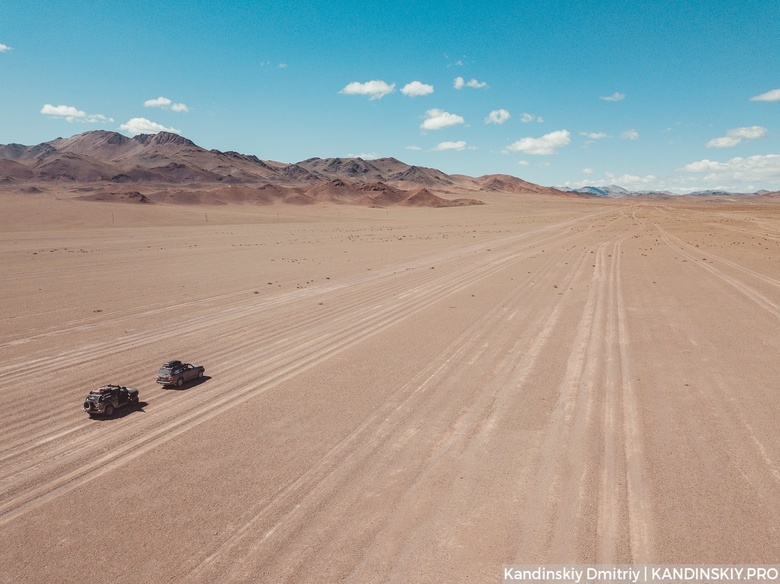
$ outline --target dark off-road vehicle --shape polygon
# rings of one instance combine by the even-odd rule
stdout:
[[[157,374],[157,383],[166,386],[173,386],[180,387],[186,382],[203,377],[206,369],[201,365],[195,365],[183,362],[179,360],[171,360],[162,365]]]
[[[111,416],[115,410],[128,405],[136,406],[139,402],[139,389],[116,385],[106,385],[101,387],[91,390],[85,400],[83,407],[84,411],[91,415],[100,415]]]

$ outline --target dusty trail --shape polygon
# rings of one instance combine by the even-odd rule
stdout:
[[[758,261],[765,247],[715,248],[713,243],[749,235],[734,229],[736,214],[638,204],[579,208],[547,203],[529,222],[508,213],[481,218],[465,217],[463,225],[404,224],[405,247],[393,242],[393,224],[350,256],[336,237],[316,260],[271,263],[274,258],[314,257],[311,229],[291,225],[282,249],[278,237],[247,228],[242,240],[261,244],[236,254],[220,233],[190,238],[201,264],[225,274],[227,286],[212,281],[187,298],[162,285],[100,317],[81,309],[98,303],[91,297],[69,309],[2,315],[12,325],[0,338],[0,425],[0,583],[50,578],[60,581],[380,582],[439,581],[443,565],[454,582],[497,582],[506,563],[772,562],[780,550],[780,446],[774,438],[778,416],[780,264]],[[89,420],[77,409],[87,386],[117,379],[140,388],[144,407],[111,420]],[[181,392],[148,383],[159,362],[174,355],[205,363],[210,378]],[[101,232],[101,246],[127,260],[124,267],[139,277],[145,268],[140,252]],[[100,553],[83,562],[95,541],[119,541],[142,555],[143,561]],[[44,403],[31,409],[27,397],[40,392],[41,379],[58,381]],[[59,269],[76,271],[64,293],[78,297],[78,272],[89,267],[74,259]],[[37,286],[33,272],[12,264],[27,288]],[[104,258],[98,264],[106,279],[122,271]],[[263,280],[280,284],[259,289],[253,281],[259,263]],[[772,214],[755,224],[768,232],[779,223]],[[52,260],[39,277],[48,280],[59,275]],[[193,263],[183,263],[179,278],[190,279]],[[326,242],[330,227],[323,221],[316,236]]]
[[[237,367],[248,359],[252,366],[242,366],[242,374],[226,387],[200,390],[195,408],[191,399],[184,403],[190,410],[169,412],[165,405],[157,408],[142,427],[134,428],[139,437],[131,440],[127,433],[113,433],[110,439],[116,442],[110,455],[89,462],[86,466],[66,474],[62,481],[70,488],[77,487],[93,467],[105,472],[108,460],[127,453],[137,456],[157,444],[156,437],[166,441],[189,428],[191,423],[198,423],[221,411],[221,406],[233,407],[293,374],[314,364],[347,346],[358,343],[367,335],[372,335],[460,288],[500,267],[508,258],[517,259],[518,251],[514,249],[502,250],[503,242],[497,240],[491,244],[493,251],[489,263],[480,258],[469,258],[477,251],[470,249],[458,251],[456,267],[447,267],[447,256],[434,258],[440,266],[434,278],[423,272],[422,284],[416,284],[417,276],[408,271],[418,266],[407,266],[402,282],[386,283],[387,272],[364,280],[372,285],[347,284],[341,287],[357,287],[360,293],[341,298],[337,312],[332,309],[298,323],[288,321],[287,328],[269,335],[261,333],[245,346],[231,346],[216,355],[225,368]],[[17,364],[15,372],[7,375],[9,381],[36,383],[38,379],[100,359],[127,346],[153,343],[239,320],[241,329],[246,326],[246,319],[258,312],[262,318],[269,308],[264,305],[238,311],[224,310],[176,329],[135,339],[110,342],[104,347],[75,350],[33,367]],[[83,447],[95,438],[91,433],[71,439],[56,450],[47,449],[32,457],[29,451],[62,438],[61,427],[50,417],[40,419],[42,434],[30,440],[30,422],[29,418],[14,426],[8,423],[9,438],[15,428],[22,433],[27,444],[10,442],[4,459],[24,456],[26,469],[38,469],[41,460],[67,460],[70,456],[90,455]],[[50,485],[31,490],[29,483],[39,483],[33,474],[9,465],[15,474],[11,476],[0,475],[0,484],[9,491],[24,491],[24,498],[35,498],[39,490],[49,489]],[[12,498],[0,507],[0,522],[17,502]],[[276,304],[300,302],[300,294],[294,294],[292,300],[285,298],[272,302],[270,310],[277,309]],[[335,285],[302,296],[327,295]],[[62,417],[62,411],[57,412],[57,404],[53,402],[50,415]],[[549,238],[540,236],[533,244],[549,243]],[[21,474],[25,480],[17,486],[12,481]],[[377,299],[397,297],[391,304]],[[90,427],[90,423],[81,423],[80,428]],[[250,383],[259,376],[263,382]],[[229,335],[234,336],[238,329],[231,329]],[[167,420],[161,425],[157,418]],[[155,405],[150,397],[146,402]],[[222,397],[213,397],[218,391]]]

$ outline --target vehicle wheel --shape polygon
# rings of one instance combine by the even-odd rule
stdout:
[[[176,383],[176,387],[182,387],[184,381],[183,377],[181,377],[177,379]]]
[[[139,402],[139,398],[136,394],[131,400],[132,405],[137,405]]]
[[[199,379],[203,377],[204,375],[204,371],[202,370],[200,371],[199,371],[197,376]]]
[[[109,417],[113,414],[114,410],[114,409],[113,405],[109,404],[110,405],[107,405],[104,411],[105,416]]]
[[[83,405],[83,409],[86,411],[89,411],[90,409],[90,405],[89,401],[85,401]]]

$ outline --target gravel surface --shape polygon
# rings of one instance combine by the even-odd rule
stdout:
[[[646,200],[613,201],[488,194],[485,206],[442,209],[388,209],[104,204],[3,193],[0,197],[0,549],[0,582],[499,582],[507,564],[775,563],[780,555],[780,399],[780,204]],[[106,382],[137,387],[142,403],[106,419],[90,419],[80,408],[87,391]],[[173,358],[205,365],[206,378],[175,390],[155,384],[157,367]]]

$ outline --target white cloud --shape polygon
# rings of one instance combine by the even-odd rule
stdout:
[[[533,122],[535,121],[539,123],[543,123],[543,119],[532,114],[528,113],[523,113],[520,117],[520,121],[524,123],[528,123]]]
[[[86,113],[72,106],[68,106],[64,105],[54,106],[50,104],[45,104],[40,111],[41,114],[52,116],[69,118],[68,121],[72,121],[76,118],[82,118],[86,116]]]
[[[461,151],[465,149],[467,144],[465,141],[445,141],[447,142],[442,142],[432,149],[435,151],[439,151],[452,150]]]
[[[604,139],[609,137],[606,133],[600,132],[580,132],[579,134],[588,138],[591,140],[595,140]]]
[[[0,53],[7,52],[12,50],[12,47],[8,46],[4,44],[0,43]]]
[[[162,126],[162,125],[144,118],[137,117],[131,119],[127,122],[119,126],[119,129],[133,135],[140,134],[155,134],[163,131],[178,134],[182,132],[176,128]]]
[[[526,167],[530,165],[529,161],[525,160],[521,160],[517,163],[519,166]]]
[[[456,60],[453,62],[451,61],[449,56],[445,53],[444,56],[447,62],[447,66],[448,68],[454,66],[460,67],[465,65],[466,63],[466,58],[465,54],[462,58]]]
[[[278,68],[287,68],[288,66],[288,64],[286,63],[279,63],[278,66]]]
[[[434,86],[417,81],[412,82],[407,84],[401,89],[401,93],[409,97],[416,97],[428,95],[434,92]]]
[[[157,107],[163,109],[169,109],[178,112],[188,112],[190,108],[183,103],[174,103],[168,98],[161,96],[157,98],[144,101],[144,107]]]
[[[379,156],[375,153],[358,153],[356,154],[347,154],[347,158],[360,158],[364,160],[373,160],[378,158]]]
[[[742,141],[738,138],[726,137],[721,137],[710,140],[705,146],[709,148],[726,148],[733,147],[739,144]]]
[[[427,119],[424,120],[420,127],[421,129],[428,130],[436,130],[455,125],[462,124],[465,122],[464,118],[458,115],[449,113],[439,109],[435,109],[426,110]]]
[[[745,182],[757,182],[780,181],[780,154],[770,154],[766,155],[757,155],[744,158],[736,157],[724,162],[719,162],[706,159],[690,163],[678,170],[682,172],[693,173],[707,173],[703,180],[707,182],[725,183],[730,181]]]
[[[407,146],[405,147],[407,150],[418,151],[422,150],[422,148],[418,146]]]
[[[347,95],[368,95],[371,100],[380,99],[386,95],[394,91],[395,84],[388,84],[384,81],[380,80],[374,80],[363,83],[352,82],[345,86],[339,93]]]
[[[765,138],[767,132],[767,128],[760,126],[752,126],[748,127],[741,127],[730,130],[727,133],[728,136],[741,138],[750,140],[751,139]]]
[[[40,111],[41,114],[46,115],[53,119],[63,119],[71,123],[75,122],[90,123],[100,123],[113,122],[113,119],[100,114],[89,114],[72,106],[62,105],[54,106],[50,104],[45,104]]]
[[[600,97],[601,100],[612,102],[615,102],[623,100],[626,96],[625,94],[618,92],[616,92],[612,94],[613,95]]]
[[[618,176],[611,173],[606,173],[609,184],[613,184],[621,186],[629,190],[648,190],[658,181],[657,177],[653,175],[638,176],[638,175],[625,174]],[[598,185],[599,186],[607,186],[606,184]]]
[[[696,162],[690,163],[681,169],[680,170],[687,172],[702,172],[716,170],[724,170],[728,168],[727,164],[706,159]]]
[[[628,174],[619,175],[611,172],[604,173],[603,177],[598,179],[589,176],[583,180],[567,181],[561,185],[575,188],[586,186],[606,186],[616,184],[629,190],[640,191],[666,191],[677,194],[686,194],[694,191],[713,190],[732,192],[753,192],[761,188],[768,190],[780,190],[780,153],[747,157],[736,157],[723,162],[707,159],[696,161],[676,169],[674,176],[660,177],[652,175],[639,176]]]
[[[464,87],[468,87],[476,89],[485,88],[487,87],[487,83],[483,82],[480,82],[473,78],[466,82],[463,77],[456,77],[453,84],[454,88],[459,90]]]
[[[758,101],[775,102],[780,101],[780,89],[775,89],[767,92],[750,98],[750,101]]]
[[[165,97],[161,96],[155,99],[146,100],[144,103],[144,107],[166,107],[171,105],[172,101]]]
[[[642,176],[627,174],[619,175],[609,172],[605,172],[605,178],[597,179],[589,178],[579,181],[565,181],[562,186],[576,189],[588,186],[603,187],[615,185],[623,187],[629,190],[634,190],[641,191],[658,189],[658,178],[653,175],[648,175]],[[588,175],[592,174],[592,169],[587,168],[582,171]]]
[[[726,136],[713,139],[706,143],[706,147],[717,148],[726,148],[735,146],[739,144],[744,140],[750,140],[762,138],[766,137],[767,129],[761,126],[751,126],[749,127],[739,127],[727,131]]]
[[[555,154],[557,149],[571,143],[570,134],[567,130],[558,130],[545,135],[539,138],[526,137],[506,147],[506,149],[513,152],[523,152],[527,154],[540,155],[550,155]]]
[[[620,134],[620,138],[622,139],[629,140],[636,140],[639,138],[639,134],[635,129],[631,129],[625,131]]]
[[[510,113],[504,109],[500,109],[491,111],[488,116],[484,121],[485,124],[495,124],[500,125],[506,122],[510,117]]]

